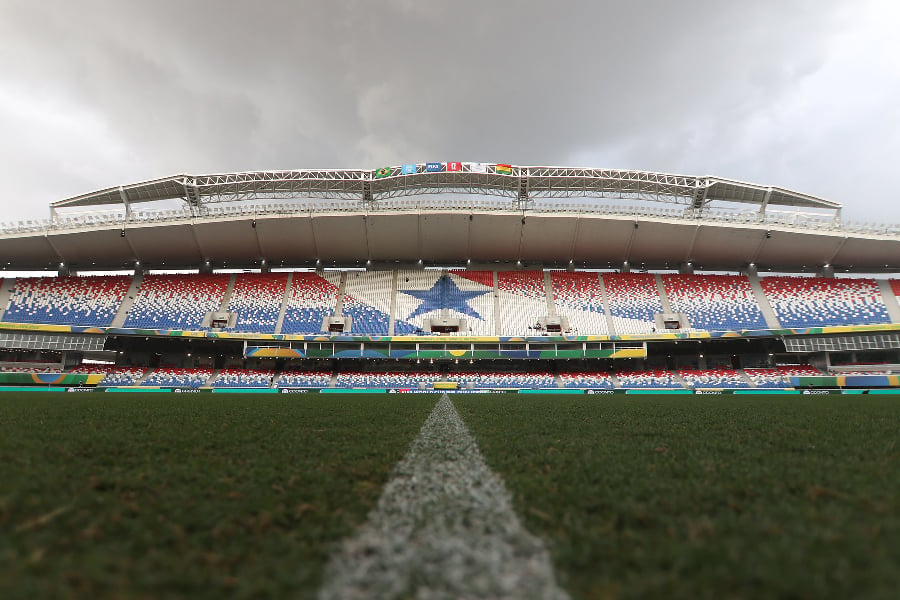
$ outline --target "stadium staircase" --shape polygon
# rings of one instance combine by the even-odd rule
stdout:
[[[120,305],[116,314],[112,321],[111,326],[115,328],[119,328],[123,327],[130,310],[136,299],[140,285],[143,279],[143,273],[137,273],[133,278],[131,283],[127,291],[124,299]]]
[[[343,306],[346,289],[346,278],[347,272],[343,271],[340,275],[340,280],[334,315],[336,317],[343,317]]]
[[[155,368],[148,368],[141,377],[134,381],[133,385],[138,386],[142,385],[145,380],[155,371]]]
[[[211,387],[216,380],[219,376],[223,369],[214,369],[212,373],[209,377],[200,387]]]
[[[894,292],[890,283],[888,280],[879,279],[875,281],[881,293],[883,301],[886,307],[892,323],[900,323],[900,305],[898,305],[898,299]],[[2,302],[2,294],[0,294],[0,302]]]
[[[670,314],[674,312],[669,301],[661,275],[657,273],[654,276],[661,303],[663,312]]]
[[[601,292],[601,298],[604,310],[604,313],[607,325],[607,331],[611,334],[615,334],[614,323],[609,308],[608,297],[605,283],[601,274],[598,273],[599,288]]]
[[[747,274],[748,278],[755,297],[769,329],[780,329],[781,325],[771,305],[768,300],[760,282],[759,276],[755,274]]]
[[[546,298],[547,306],[547,316],[554,317],[558,316],[553,298],[554,298],[553,290],[550,271],[544,271],[544,285],[545,289],[544,293]]]
[[[757,388],[755,381],[745,373],[743,369],[738,369],[737,372],[746,383],[747,383],[749,387],[753,388]]]
[[[236,274],[231,274],[224,294],[223,295],[222,301],[218,309],[221,312],[227,311],[234,290],[236,279]]]
[[[392,273],[391,295],[389,317],[388,335],[394,336],[396,318],[398,287],[398,277],[399,271],[395,269]],[[442,276],[446,274],[446,270],[442,270]]]
[[[5,278],[0,285],[0,321],[2,321],[7,307],[9,303],[12,291],[15,284],[15,278]]]
[[[284,318],[287,308],[291,293],[293,277],[293,273],[289,273],[282,301],[274,331],[275,334],[280,334],[283,326]]]

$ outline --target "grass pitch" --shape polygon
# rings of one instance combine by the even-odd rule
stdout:
[[[627,397],[491,396],[453,398],[456,405],[478,441],[490,466],[503,477],[529,530],[545,539],[557,565],[558,577],[574,598],[895,598],[900,585],[900,400],[894,396],[733,396]]]
[[[503,478],[528,529],[548,543],[560,581],[573,597],[760,598],[894,598],[900,585],[900,398],[892,396],[778,397],[459,395],[451,397],[489,463]],[[364,522],[388,478],[437,400],[436,395],[44,394],[0,394],[0,598],[71,597],[312,597],[320,586],[323,567],[337,543]]]
[[[0,395],[0,596],[4,598],[255,597],[310,597],[319,586],[323,567],[335,545],[365,520],[391,470],[421,426],[437,398],[353,396],[286,395],[50,394]]]

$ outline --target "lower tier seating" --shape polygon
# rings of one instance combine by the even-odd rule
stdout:
[[[560,373],[560,378],[565,388],[580,389],[611,389],[615,388],[613,380],[608,373],[602,372],[574,372],[570,373]]]
[[[213,370],[206,368],[183,368],[161,367],[156,369],[142,382],[141,386],[156,387],[174,387],[197,388],[202,387],[213,374]]]
[[[218,375],[212,383],[212,387],[217,388],[270,388],[274,375],[274,371],[236,368],[225,368],[220,371]]]
[[[718,369],[690,370],[680,370],[679,374],[689,388],[722,388],[726,389],[749,388],[749,383],[737,370],[720,368]]]

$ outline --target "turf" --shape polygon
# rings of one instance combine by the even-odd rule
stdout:
[[[309,396],[113,394],[2,394],[0,402],[0,598],[269,597],[310,597],[320,585],[323,567],[338,541],[355,530],[375,503],[394,463],[398,462],[434,404],[435,397],[407,396]]]
[[[546,539],[562,583],[577,598],[896,598],[900,582],[900,398],[892,396],[768,397],[764,396],[672,397],[655,396],[607,397],[509,396],[456,396],[453,401],[477,439],[490,466],[503,477],[529,530]]]

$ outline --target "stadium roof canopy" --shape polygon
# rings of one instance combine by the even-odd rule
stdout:
[[[851,227],[840,221],[840,204],[783,189],[714,178],[629,171],[464,163],[426,163],[375,170],[286,171],[194,176],[182,175],[94,192],[51,204],[52,219],[14,224],[0,230],[0,252],[7,270],[75,269],[89,270],[134,268],[228,268],[417,265],[472,265],[484,268],[559,267],[672,269],[687,266],[710,270],[738,270],[752,264],[763,270],[798,272],[832,268],[859,272],[900,271],[900,231],[888,226]],[[162,210],[143,203],[180,200],[178,210]]]
[[[687,205],[700,209],[715,202],[750,204],[758,206],[763,212],[769,206],[821,209],[840,211],[841,204],[786,189],[706,176],[695,176],[624,170],[562,167],[525,166],[451,162],[393,166],[374,170],[312,170],[266,171],[206,175],[179,175],[97,191],[53,203],[51,209],[111,205],[130,205],[178,198],[193,206],[215,203],[267,199],[317,198],[374,201],[385,198],[429,194],[479,194],[511,197],[521,202],[542,198],[597,198],[634,199]]]

